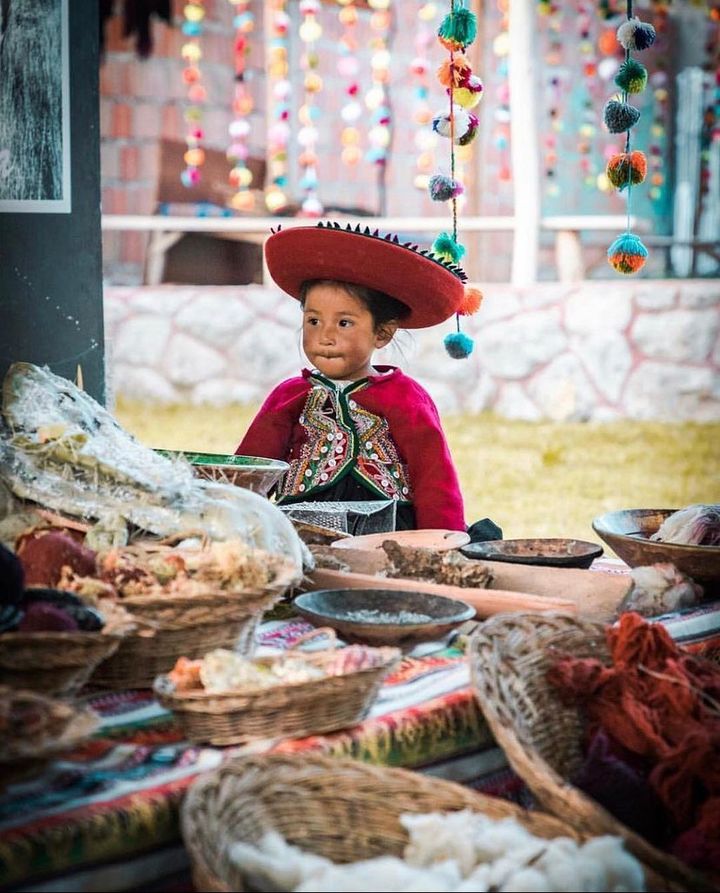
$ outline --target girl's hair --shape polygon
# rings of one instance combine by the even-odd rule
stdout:
[[[340,286],[349,294],[362,302],[373,317],[374,325],[376,330],[391,320],[401,321],[410,314],[410,309],[407,305],[383,292],[360,285],[330,280],[307,280],[302,283],[299,297],[300,303],[304,307],[308,293],[314,286],[327,284]]]

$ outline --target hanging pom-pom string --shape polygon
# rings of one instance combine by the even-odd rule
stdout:
[[[622,90],[621,100],[610,100],[604,108],[604,118],[607,129],[612,133],[626,132],[624,152],[614,155],[609,161],[606,172],[610,182],[619,190],[627,189],[627,215],[626,232],[617,238],[608,249],[608,260],[615,270],[624,274],[633,274],[644,266],[648,252],[639,237],[630,231],[632,190],[634,185],[641,183],[645,178],[647,166],[644,153],[631,151],[631,130],[640,117],[640,111],[628,103],[628,94],[643,92],[647,82],[647,68],[631,58],[631,50],[642,50],[654,44],[655,32],[653,26],[633,17],[632,0],[627,0],[627,20],[617,29],[616,36],[625,51],[625,59],[614,81]]]

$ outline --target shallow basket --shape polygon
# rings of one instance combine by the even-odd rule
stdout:
[[[181,829],[191,859],[195,889],[206,891],[240,891],[253,889],[242,872],[226,855],[231,842],[257,843],[267,831],[275,830],[291,844],[341,864],[386,855],[401,856],[409,836],[399,820],[403,813],[444,812],[471,809],[495,819],[514,817],[532,833],[547,838],[564,835],[580,841],[588,837],[557,818],[538,812],[529,812],[508,801],[483,795],[457,784],[407,770],[375,766],[358,761],[311,754],[269,754],[239,757],[200,777],[190,788],[181,807]]]
[[[471,636],[468,652],[475,695],[498,744],[502,747],[511,766],[532,791],[543,808],[556,815],[569,817],[574,826],[585,833],[621,835],[627,847],[650,871],[648,880],[656,890],[714,890],[718,887],[677,859],[660,851],[568,781],[583,763],[582,740],[584,725],[581,709],[563,703],[558,692],[547,680],[547,672],[559,652],[579,658],[596,658],[609,665],[610,661],[603,624],[563,614],[547,613],[514,613],[497,615],[481,624]]]
[[[260,589],[238,593],[217,592],[185,597],[139,596],[122,599],[122,604],[142,625],[135,633],[127,635],[115,654],[96,669],[90,681],[93,686],[111,689],[151,688],[156,677],[172,668],[179,657],[198,658],[214,648],[228,648],[244,655],[252,654],[255,631],[264,613],[277,602],[297,578],[295,570],[288,565],[271,584]]]
[[[172,710],[190,741],[218,745],[239,744],[262,738],[300,737],[332,731],[355,725],[364,719],[376,697],[384,678],[401,659],[400,649],[384,647],[366,649],[372,657],[372,665],[353,672],[295,683],[287,683],[270,687],[214,693],[196,691],[176,692],[168,676],[159,676],[153,686],[157,699],[166,708]],[[303,660],[321,668],[337,658],[335,651],[303,654]],[[257,658],[257,664],[271,665],[278,657]]]
[[[116,652],[124,638],[121,634],[84,631],[70,632],[48,631],[44,632],[8,632],[0,635],[0,684],[21,688],[56,696],[71,696],[78,692],[87,682],[97,666]]]

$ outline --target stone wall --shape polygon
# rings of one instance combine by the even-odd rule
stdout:
[[[475,339],[475,351],[466,361],[451,360],[441,342],[453,323],[426,330],[399,333],[392,346],[378,353],[375,361],[398,364],[427,387],[444,413],[492,410],[510,419],[605,420],[620,418],[709,421],[720,420],[720,279],[563,283],[549,282],[522,289],[503,284],[488,285],[480,312],[463,321],[463,329]],[[105,301],[109,391],[112,395],[160,403],[259,403],[274,384],[302,368],[299,305],[277,290],[257,285],[231,287],[162,285],[137,287],[105,286]]]

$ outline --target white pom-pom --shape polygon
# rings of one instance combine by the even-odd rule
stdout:
[[[651,24],[643,22],[638,17],[633,17],[622,23],[618,28],[616,34],[619,43],[627,50],[642,50],[646,49],[654,43],[656,34],[654,28]]]

